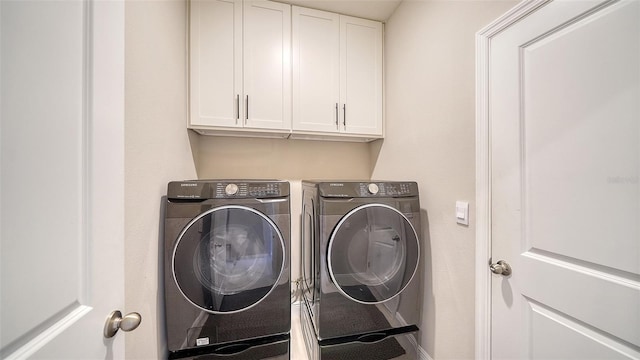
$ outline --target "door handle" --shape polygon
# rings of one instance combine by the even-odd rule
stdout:
[[[113,337],[120,329],[126,332],[132,331],[137,328],[140,324],[142,319],[140,314],[136,312],[129,313],[123,317],[121,311],[115,310],[107,317],[104,328],[104,337],[109,338]]]
[[[500,260],[496,263],[494,263],[490,265],[490,267],[491,271],[495,274],[506,276],[507,276],[511,275],[512,271],[512,269],[508,263],[503,260]]]

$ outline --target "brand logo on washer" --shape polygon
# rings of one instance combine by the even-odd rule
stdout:
[[[330,183],[329,186],[334,187],[342,187],[345,185],[342,183]]]
[[[197,187],[198,185],[199,184],[191,183],[183,183],[179,186],[184,187]]]

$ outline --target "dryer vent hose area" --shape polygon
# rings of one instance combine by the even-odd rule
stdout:
[[[299,278],[294,281],[291,282],[291,304],[293,304],[296,302],[301,300],[302,291],[300,285],[302,281],[302,278]]]

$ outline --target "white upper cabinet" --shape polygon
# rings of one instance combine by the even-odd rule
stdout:
[[[383,72],[382,58],[383,54],[382,43],[382,24],[378,22],[345,16],[340,17],[340,97],[343,108],[342,121],[346,133],[355,134],[383,135],[382,124],[382,76]]]
[[[298,130],[336,132],[340,130],[339,121],[340,84],[339,80],[340,60],[339,52],[340,40],[339,27],[340,15],[332,13],[294,6],[292,10],[293,68],[293,129]]]
[[[291,128],[291,84],[290,45],[290,5],[266,1],[216,0],[192,0],[190,10],[190,106],[189,127],[202,133],[232,134],[239,135],[257,131],[266,135],[288,136]]]
[[[293,45],[293,134],[325,135],[353,136],[367,138],[381,138],[383,134],[382,105],[382,23],[310,9],[294,7],[292,11]]]

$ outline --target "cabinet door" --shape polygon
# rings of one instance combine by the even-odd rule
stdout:
[[[290,5],[266,1],[245,1],[244,8],[244,91],[245,127],[271,129],[291,129],[291,55],[290,51],[291,31],[291,9]]]
[[[345,16],[340,16],[340,36],[341,42],[340,47],[341,67],[340,71],[341,121],[347,134],[361,134],[382,135],[382,24],[378,22]]]
[[[190,126],[214,126],[237,127],[242,126],[242,72],[242,0],[192,0],[190,10]]]
[[[339,30],[340,18],[338,14],[298,7],[292,7],[293,45],[293,129],[307,131],[339,132],[340,128],[338,115],[339,111]]]

